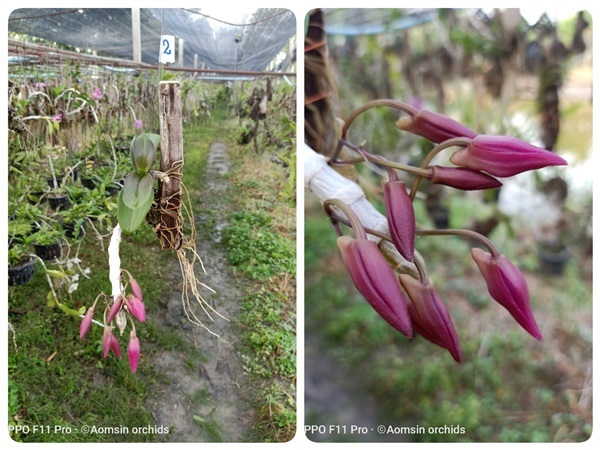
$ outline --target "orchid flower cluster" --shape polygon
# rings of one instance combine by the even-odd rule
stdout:
[[[112,330],[116,326],[122,334],[126,326],[128,319],[131,325],[130,338],[127,348],[129,363],[132,372],[135,373],[137,369],[140,357],[140,343],[136,333],[135,325],[132,317],[143,323],[146,318],[145,306],[143,300],[142,290],[137,282],[126,269],[120,273],[123,281],[127,281],[130,289],[132,293],[119,295],[111,304],[104,293],[99,294],[92,305],[85,314],[80,326],[80,340],[84,337],[89,330],[91,325],[97,304],[100,298],[104,298],[106,302],[103,317],[103,321],[104,331],[102,340],[103,358],[106,358],[111,350],[112,350],[119,359],[121,358],[121,349],[118,341]],[[127,274],[129,280],[124,280],[123,273]]]
[[[357,289],[381,317],[408,338],[417,333],[433,343],[447,350],[457,362],[461,362],[462,356],[460,344],[449,311],[427,273],[423,259],[415,249],[415,236],[442,235],[458,235],[478,239],[488,250],[473,247],[471,255],[486,282],[490,296],[504,307],[523,329],[540,341],[542,336],[532,312],[529,292],[524,276],[506,256],[501,254],[489,239],[471,230],[417,230],[413,203],[421,179],[463,190],[476,190],[496,188],[503,184],[495,177],[510,177],[523,172],[549,166],[565,165],[566,161],[553,153],[509,136],[480,135],[449,117],[425,110],[418,110],[406,104],[390,100],[376,100],[355,111],[344,124],[337,149],[330,163],[334,165],[370,161],[386,168],[390,178],[383,181],[383,188],[389,234],[365,227],[351,207],[338,199],[325,200],[324,207],[338,235],[337,243],[344,263]],[[347,138],[347,131],[353,120],[369,108],[382,105],[392,107],[408,114],[397,121],[396,128],[424,137],[436,145],[418,168],[393,162],[353,144]],[[432,158],[441,151],[453,147],[460,148],[449,158],[454,167],[430,165]],[[350,161],[343,161],[337,158],[344,147],[358,152],[361,158]],[[398,178],[398,170],[417,176],[409,193],[403,181]],[[382,249],[383,242],[391,242],[400,256],[401,263]],[[340,223],[352,228],[354,238],[343,235]],[[375,242],[378,237],[381,241],[379,245]]]

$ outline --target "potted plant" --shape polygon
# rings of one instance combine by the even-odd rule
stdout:
[[[27,180],[27,200],[32,204],[38,204],[46,200],[47,190],[48,192],[48,186],[44,179],[37,177],[32,177]]]
[[[63,233],[57,229],[51,228],[48,224],[44,223],[39,231],[30,236],[28,240],[32,242],[36,253],[42,260],[50,260],[60,258],[62,254],[61,238],[63,237]]]
[[[66,191],[63,187],[49,189],[50,190],[47,195],[47,199],[48,203],[52,209],[56,211],[68,209],[71,204]]]
[[[68,238],[77,238],[84,234],[86,229],[86,222],[90,208],[88,203],[84,199],[80,199],[79,202],[73,202],[71,208],[64,210],[59,213],[59,222],[65,232],[65,236]]]
[[[21,220],[28,223],[32,226],[32,230],[35,231],[39,230],[41,223],[41,219],[45,218],[44,210],[36,204],[22,203],[19,207],[14,210],[14,214],[17,220]]]
[[[33,230],[33,225],[29,221],[22,219],[16,218],[9,221],[8,225],[9,241],[9,248],[16,244],[23,243],[28,236],[32,234]]]
[[[25,243],[16,243],[8,250],[8,271],[9,285],[14,286],[21,285],[29,281],[33,276],[35,272],[35,258],[29,254],[28,247]]]

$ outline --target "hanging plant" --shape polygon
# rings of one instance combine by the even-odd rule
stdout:
[[[154,162],[158,146],[160,142],[160,135],[149,133],[142,133],[133,139],[131,145],[131,157],[134,170],[125,177],[123,188],[120,193],[118,199],[118,219],[121,229],[126,233],[133,233],[145,220],[145,218],[152,205],[154,199],[153,178],[149,172]]]

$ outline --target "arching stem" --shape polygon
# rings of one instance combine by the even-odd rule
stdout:
[[[475,240],[483,244],[489,251],[493,258],[496,258],[500,256],[500,254],[498,250],[491,240],[481,234],[471,230],[461,229],[448,229],[444,230],[417,230],[416,234],[420,236],[450,235],[467,237]]]
[[[420,167],[423,169],[427,168],[434,157],[442,151],[448,148],[456,146],[466,147],[470,144],[472,140],[467,138],[453,138],[445,141],[433,148],[425,158],[422,163]],[[414,182],[411,190],[410,195],[411,200],[413,200],[419,187],[422,177],[421,175],[417,175],[417,177]]]
[[[341,230],[337,224],[338,222],[344,223],[352,228],[355,238],[360,239],[367,239],[365,229],[358,217],[347,204],[337,199],[328,199],[323,204],[325,211],[330,218],[339,236],[342,236]],[[347,218],[347,220],[337,220],[340,219],[333,209],[333,207],[340,209]]]

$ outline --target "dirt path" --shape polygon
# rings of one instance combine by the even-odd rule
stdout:
[[[242,399],[241,393],[247,381],[235,344],[235,337],[232,325],[239,313],[238,300],[241,296],[228,270],[226,255],[215,245],[220,239],[220,233],[208,237],[198,232],[197,250],[202,259],[207,273],[201,274],[201,268],[197,267],[198,279],[217,292],[213,293],[205,289],[201,292],[204,299],[230,321],[214,316],[215,322],[210,321],[198,306],[195,310],[197,315],[210,330],[218,334],[221,338],[214,337],[208,332],[188,322],[184,312],[179,291],[173,293],[161,315],[161,326],[177,329],[190,351],[163,351],[150,362],[158,373],[166,377],[166,382],[159,383],[163,388],[151,402],[150,407],[159,425],[169,426],[171,433],[164,439],[170,442],[199,442],[220,441],[229,442],[242,441],[253,420],[252,408]],[[226,181],[222,176],[229,171],[227,147],[221,143],[217,142],[211,145],[206,174],[207,182],[201,205],[194,205],[197,230],[208,220],[214,220],[219,232],[226,223],[225,215],[226,209],[223,204]],[[175,280],[180,280],[178,264],[173,270],[176,275]]]

